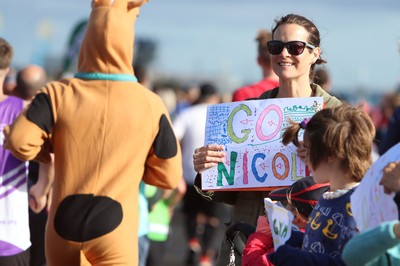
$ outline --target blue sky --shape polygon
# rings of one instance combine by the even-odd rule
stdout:
[[[343,90],[356,90],[362,87],[372,90],[392,90],[400,81],[400,55],[398,51],[398,45],[400,38],[400,0],[354,0],[350,1],[340,0],[284,0],[280,1],[258,0],[152,0],[142,8],[136,27],[138,37],[151,38],[158,42],[158,52],[154,67],[171,74],[215,76],[232,80],[232,86],[227,85],[226,90],[232,90],[234,85],[254,81],[260,78],[261,74],[255,62],[256,48],[254,38],[259,28],[272,28],[274,19],[288,13],[297,13],[312,19],[321,31],[323,56],[328,61],[327,68],[331,72],[334,87]],[[10,41],[15,48],[16,54],[14,63],[19,66],[33,62],[42,55],[61,56],[65,49],[70,32],[77,23],[88,16],[90,11],[90,1],[78,0],[63,1],[59,0],[0,0],[0,35]]]

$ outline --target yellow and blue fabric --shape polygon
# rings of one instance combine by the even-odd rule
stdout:
[[[311,214],[309,218],[304,237],[303,244],[303,250],[315,253],[319,253],[326,254],[333,258],[340,257],[341,252],[346,242],[354,236],[358,234],[356,223],[352,215],[351,210],[350,196],[355,191],[352,189],[345,194],[337,198],[329,199],[321,198]]]

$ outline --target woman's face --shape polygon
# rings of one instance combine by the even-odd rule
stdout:
[[[308,79],[311,65],[318,59],[320,52],[320,48],[318,47],[313,49],[305,48],[302,54],[298,55],[291,55],[285,47],[280,54],[276,55],[271,55],[271,60],[273,69],[276,74],[282,81],[289,80],[293,80],[305,78]],[[284,24],[279,26],[274,33],[273,38],[274,40],[283,41],[281,42],[297,41],[308,42],[308,38],[309,34],[304,27],[296,24],[290,23],[292,24]]]

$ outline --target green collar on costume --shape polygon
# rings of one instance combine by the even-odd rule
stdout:
[[[90,80],[103,80],[120,81],[124,81],[137,82],[137,78],[133,75],[129,74],[110,74],[91,72],[93,73],[77,73],[73,76],[76,78]]]

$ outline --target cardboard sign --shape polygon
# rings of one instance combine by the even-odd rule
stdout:
[[[284,208],[272,202],[270,198],[265,198],[264,201],[265,208],[270,226],[274,245],[275,252],[278,248],[278,247],[286,243],[286,241],[290,238],[291,234],[292,222],[295,216],[291,212]]]
[[[319,110],[323,107],[323,97],[312,97],[310,98],[283,98],[247,101],[210,105],[207,112],[205,139],[205,145],[217,143],[225,146],[226,161],[202,173],[202,190],[225,190],[266,189],[274,187],[288,186],[305,176],[305,164],[297,157],[296,148],[292,143],[285,147],[280,140],[290,120],[300,123],[306,118],[312,117]],[[298,136],[302,139],[303,130]]]
[[[351,209],[358,228],[361,232],[379,225],[383,222],[386,221],[398,220],[398,209],[396,204],[393,199],[395,195],[395,193],[388,194],[384,193],[383,187],[379,183],[383,175],[383,170],[387,165],[388,163],[400,160],[400,144],[397,144],[380,157],[370,168],[355,191],[351,196]]]

